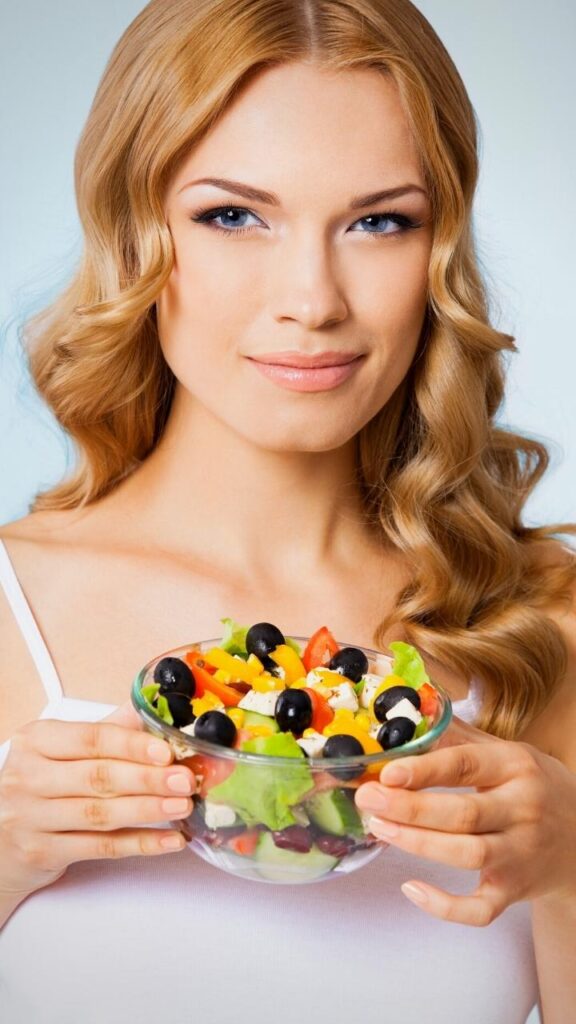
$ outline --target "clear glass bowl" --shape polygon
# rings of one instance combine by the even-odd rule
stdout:
[[[190,767],[199,785],[193,799],[194,807],[188,818],[169,823],[184,834],[189,848],[209,864],[241,878],[277,884],[317,882],[347,875],[369,863],[389,845],[371,834],[367,826],[368,815],[362,815],[354,802],[354,790],[367,781],[376,781],[384,765],[392,760],[433,750],[452,719],[451,699],[442,688],[433,683],[440,696],[436,715],[427,733],[400,746],[370,755],[336,758],[299,758],[263,756],[202,741],[161,720],[151,711],[140,690],[152,682],[155,665],[164,657],[183,658],[190,650],[205,652],[221,643],[221,636],[166,651],[145,665],[134,680],[130,697],[148,732],[169,743],[176,760]],[[363,651],[369,661],[368,671],[385,675],[389,670],[386,655],[353,643],[338,641],[340,647],[353,646]],[[237,799],[226,798],[224,809],[208,792],[234,774]],[[304,651],[309,637],[293,636]]]

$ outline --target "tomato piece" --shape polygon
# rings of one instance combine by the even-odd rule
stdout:
[[[253,856],[258,842],[259,834],[259,830],[252,829],[232,837],[227,842],[227,846],[236,853],[243,856]]]
[[[236,766],[233,759],[217,758],[206,755],[194,755],[181,762],[188,765],[195,774],[202,777],[202,781],[197,792],[201,798],[206,798],[213,787],[224,781],[234,770]]]
[[[421,702],[420,711],[422,715],[429,716],[433,719],[436,713],[438,705],[438,695],[434,687],[427,683],[423,683],[417,691]]]
[[[341,649],[330,631],[325,625],[318,629],[310,638],[303,654],[302,660],[307,672],[320,665],[327,665],[332,657]]]
[[[306,687],[301,688],[310,695],[312,706],[312,715],[311,728],[315,729],[317,732],[322,733],[324,728],[334,719],[334,710],[323,695],[319,693],[312,688]]]

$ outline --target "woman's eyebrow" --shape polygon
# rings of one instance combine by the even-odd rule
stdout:
[[[194,185],[203,184],[208,184],[242,196],[247,199],[274,206],[281,206],[279,197],[274,193],[254,188],[252,186],[228,179],[208,177],[194,180],[185,184],[178,190],[178,194]],[[384,200],[394,199],[410,192],[418,192],[428,197],[427,191],[420,186],[413,184],[406,184],[353,198],[349,205],[350,210],[361,209]]]

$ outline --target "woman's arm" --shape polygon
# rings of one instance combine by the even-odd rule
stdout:
[[[569,1020],[576,1019],[576,827],[574,841],[574,886],[562,894],[552,894],[535,899],[531,903],[533,936],[540,993],[539,1007],[543,1024],[565,1024]],[[532,724],[529,731],[522,739],[546,749],[576,775],[576,593],[570,610],[552,616],[562,632],[568,650],[568,663],[564,681],[538,722]]]
[[[540,993],[539,1006],[543,1024],[565,1024],[576,1016],[576,892],[563,896],[546,896],[532,901],[533,936]]]

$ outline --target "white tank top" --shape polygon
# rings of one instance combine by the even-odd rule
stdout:
[[[0,931],[0,1019],[3,1024],[144,1024],[222,1024],[237,1020],[253,1024],[294,1024],[305,1021],[329,1024],[400,1022],[404,1024],[444,1024],[447,1018],[460,1024],[523,1024],[539,996],[528,902],[515,903],[485,929],[436,920],[410,903],[399,890],[404,881],[420,878],[454,893],[465,894],[476,888],[478,873],[455,869],[390,847],[360,872],[336,880],[300,886],[276,886],[238,879],[210,866],[187,849],[172,855],[75,862],[57,882],[26,897]],[[35,663],[49,700],[40,717],[72,721],[101,720],[117,706],[65,697],[51,657],[0,539],[0,581]],[[479,682],[473,679],[467,699],[453,704],[456,716],[474,722],[481,702]],[[0,769],[9,753],[10,739],[0,747]]]

